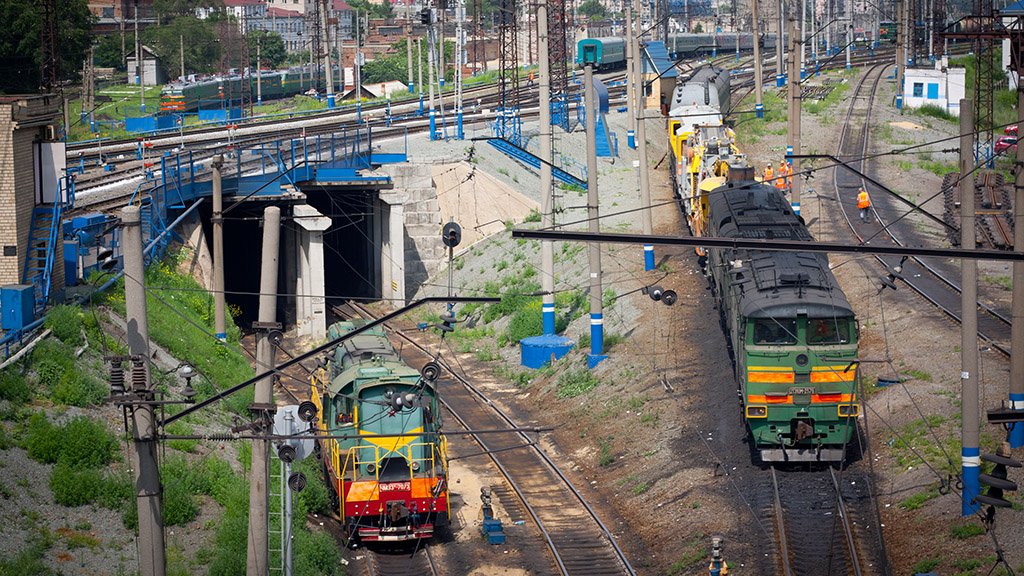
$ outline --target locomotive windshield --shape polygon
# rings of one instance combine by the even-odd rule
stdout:
[[[812,345],[835,344],[846,344],[850,342],[850,318],[813,318],[808,320],[807,344]]]
[[[753,335],[754,344],[761,345],[791,345],[796,344],[798,340],[797,333],[797,323],[796,319],[790,318],[759,318],[754,320]]]

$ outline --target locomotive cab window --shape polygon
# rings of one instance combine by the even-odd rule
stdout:
[[[810,345],[837,344],[846,344],[850,342],[850,323],[848,318],[812,318],[808,319],[807,342]]]
[[[796,319],[774,318],[759,318],[754,321],[753,328],[753,343],[757,345],[792,345],[797,343],[797,324]]]

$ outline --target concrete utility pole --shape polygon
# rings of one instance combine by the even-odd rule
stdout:
[[[634,61],[636,57],[634,50],[635,38],[639,32],[632,29],[633,20],[632,7],[626,6],[625,34],[626,38],[625,49],[627,80],[626,87],[632,87],[639,81],[635,76]],[[628,126],[627,131],[627,143],[630,149],[636,149],[636,113],[635,90],[627,88],[626,93],[627,115]]]
[[[434,95],[435,75],[434,77],[436,61],[435,56],[435,33],[433,20],[432,16],[432,22],[428,25],[427,38],[427,54],[429,105],[430,140],[436,139],[436,116]]]
[[[336,105],[334,90],[333,73],[331,65],[330,44],[330,38],[327,13],[328,9],[328,5],[327,0],[323,0],[323,7],[320,11],[321,37],[321,41],[324,47],[324,63],[326,78],[326,87],[328,108],[334,108]]]
[[[419,92],[422,96],[423,91],[423,69],[422,46],[422,38],[416,38],[417,52],[417,62],[418,76],[417,83]],[[422,104],[422,97],[420,99]]]
[[[136,74],[140,89],[140,93],[141,105],[140,109],[142,114],[146,113],[145,94],[145,87],[143,77],[143,60],[141,52],[141,41],[138,28],[139,22],[139,11],[138,0],[135,0],[134,9],[135,53]]]
[[[180,76],[183,80],[185,76],[184,53],[184,48],[183,35],[179,35],[179,44],[180,66]]]
[[[1009,388],[1009,408],[1024,411],[1024,262],[1014,262],[1012,276],[1011,370]],[[1024,144],[1019,144],[1016,148],[1016,162],[1018,167],[1015,177],[1014,214],[1014,229],[1023,232],[1014,236],[1014,251],[1024,252],[1024,168]],[[1018,69],[1018,81],[1017,85],[1019,126],[1024,125],[1024,82],[1024,65]],[[1009,441],[1012,448],[1024,447],[1024,422],[1011,424],[1009,435]],[[1011,44],[1017,41],[1011,38]]]
[[[216,155],[211,163],[212,171],[212,215],[211,219],[213,236],[213,274],[215,313],[215,336],[221,343],[226,343],[225,292],[224,265],[222,185],[222,177],[223,155]]]
[[[752,20],[753,50],[754,79],[755,83],[755,114],[757,118],[764,118],[762,66],[761,57],[758,6],[758,0],[751,0]]]
[[[633,62],[635,105],[638,147],[639,169],[639,187],[641,207],[641,220],[643,233],[648,236],[653,234],[652,216],[650,206],[649,170],[647,152],[645,111],[646,107],[646,97],[642,72],[643,54],[638,36],[641,30],[641,25],[638,19],[635,28],[636,34],[631,34],[629,40],[632,45],[634,55]],[[644,251],[645,270],[653,270],[655,258],[653,244],[644,244]],[[634,8],[639,18],[641,0],[634,0]]]
[[[361,114],[361,67],[362,63],[361,44],[361,35],[362,21],[358,9],[356,12],[356,44],[355,59],[353,67],[356,93],[356,106],[357,124],[362,122]]]
[[[853,38],[853,24],[848,23],[846,27],[845,44],[846,42],[845,55],[845,69],[849,71],[852,67],[851,62]]]
[[[961,376],[962,390],[962,473],[963,477],[962,506],[962,516],[974,515],[981,507],[973,500],[980,492],[980,443],[977,310],[977,262],[972,259],[961,259],[962,323],[961,344],[962,366]],[[975,190],[973,173],[974,165],[974,109],[972,100],[960,99],[960,145],[961,249],[970,251],[975,248]]]
[[[800,153],[801,139],[801,83],[799,74],[795,73],[798,54],[798,39],[795,19],[790,18],[789,23],[789,35],[790,39],[788,67],[789,71],[788,82],[788,104],[789,144],[787,148],[787,154],[793,176],[791,192],[791,205],[794,213],[800,216],[800,192],[799,159],[792,156]]]
[[[552,137],[550,81],[548,22],[548,15],[546,3],[540,2],[536,5],[539,51],[539,108],[540,188],[542,203],[542,226],[547,229],[553,226],[554,189],[551,163],[553,159],[552,148]],[[544,335],[554,335],[556,331],[555,313],[553,241],[542,241],[541,246],[542,317],[543,331]]]
[[[593,81],[593,64],[587,63],[584,69],[585,108],[586,112],[585,125],[587,140],[587,158],[588,178],[587,211],[589,223],[589,231],[595,233],[600,231],[599,220],[598,169],[596,151],[596,119],[598,106]],[[604,359],[603,350],[603,313],[601,267],[601,243],[591,242],[588,246],[590,282],[589,289],[591,333],[591,352],[588,358],[588,364],[591,368]]]
[[[267,576],[269,568],[268,527],[269,440],[253,439],[252,444],[252,466],[250,480],[250,498],[247,558],[247,576]],[[259,306],[258,317],[261,328],[276,322],[279,243],[280,229],[280,208],[271,205],[264,210],[264,221]],[[256,371],[272,369],[275,365],[274,352],[267,329],[262,328],[257,332]],[[254,406],[260,418],[264,412],[273,409],[273,377],[267,377],[255,384]]]
[[[261,41],[262,37],[265,32],[262,32],[256,35],[257,41],[257,56],[256,61],[257,83],[257,106],[262,106],[261,62]]]
[[[897,29],[896,48],[896,61],[897,66],[896,73],[896,109],[902,109],[903,103],[903,88],[906,62],[905,51],[904,21],[905,15],[905,0],[896,0],[897,8],[897,20],[896,25]]]
[[[415,90],[413,83],[413,20],[410,19],[409,12],[413,5],[413,0],[406,0],[406,59],[408,64],[406,66],[409,70],[409,93],[412,94]]]
[[[344,94],[344,90],[345,86],[344,81],[344,62],[340,29],[340,16],[335,18],[335,36],[334,34],[335,52],[339,70],[336,84],[337,88],[336,92]]]
[[[165,576],[164,540],[161,504],[161,488],[157,458],[157,446],[155,418],[152,405],[140,403],[132,410],[134,447],[133,462],[138,513],[138,549],[140,573],[144,576]],[[148,324],[145,293],[141,212],[139,206],[128,206],[121,209],[125,282],[125,298],[127,327],[127,342],[130,354],[142,356],[142,367],[145,373],[144,382],[131,381],[133,391],[143,402],[154,399],[149,376],[149,353]]]
[[[800,79],[803,80],[805,76],[806,65],[807,23],[807,16],[806,12],[808,0],[801,0],[800,36],[801,37],[800,48],[800,59],[799,63],[800,73]]]
[[[784,18],[785,20],[783,0],[779,0],[778,5],[777,34],[778,33],[776,44],[776,85],[779,89],[785,85],[784,77],[786,72],[784,68],[785,48],[785,38],[784,33],[785,27]]]

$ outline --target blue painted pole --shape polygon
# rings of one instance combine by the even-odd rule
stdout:
[[[776,77],[776,83],[778,88],[781,88],[785,86],[786,77],[785,74],[777,74]]]
[[[627,143],[629,148],[635,150],[636,148],[635,130],[629,129],[627,131]]]
[[[543,333],[546,335],[554,335],[556,326],[555,319],[555,307],[554,303],[542,303],[542,313]]]
[[[756,118],[764,118],[764,108],[763,104],[756,104],[755,107],[755,114]]]
[[[595,357],[600,357],[603,353],[603,313],[591,313],[590,317],[591,329],[591,355]]]
[[[414,93],[414,83],[410,82],[409,84],[408,82],[408,91],[410,94]]]
[[[419,106],[417,114],[420,116],[424,115],[424,102],[423,95],[424,94],[420,93],[419,98]]]
[[[357,95],[356,110],[356,120],[357,124],[361,124],[362,122],[361,111],[361,100]]]
[[[327,100],[327,104],[329,109],[334,109],[336,106],[336,102],[334,94],[333,93],[328,95]]]
[[[962,503],[962,516],[966,517],[975,515],[980,509],[980,507],[974,500],[980,493],[980,449],[977,447],[962,447],[962,474],[963,480]]]
[[[1011,448],[1018,448],[1024,446],[1024,423],[1019,422],[1011,424],[1008,435]],[[1011,393],[1009,395],[1010,404],[1009,408],[1017,410],[1024,410],[1024,393]]]
[[[457,140],[463,140],[464,138],[463,117],[463,113],[460,107],[456,114],[456,120]]]
[[[436,112],[432,108],[429,112],[429,140],[433,141],[436,140]]]
[[[645,244],[644,247],[645,271],[649,271],[654,270],[655,266],[655,258],[654,247],[653,245]]]

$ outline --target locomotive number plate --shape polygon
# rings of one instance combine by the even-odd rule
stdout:
[[[790,393],[793,395],[811,395],[815,391],[813,387],[795,387],[790,389]]]

